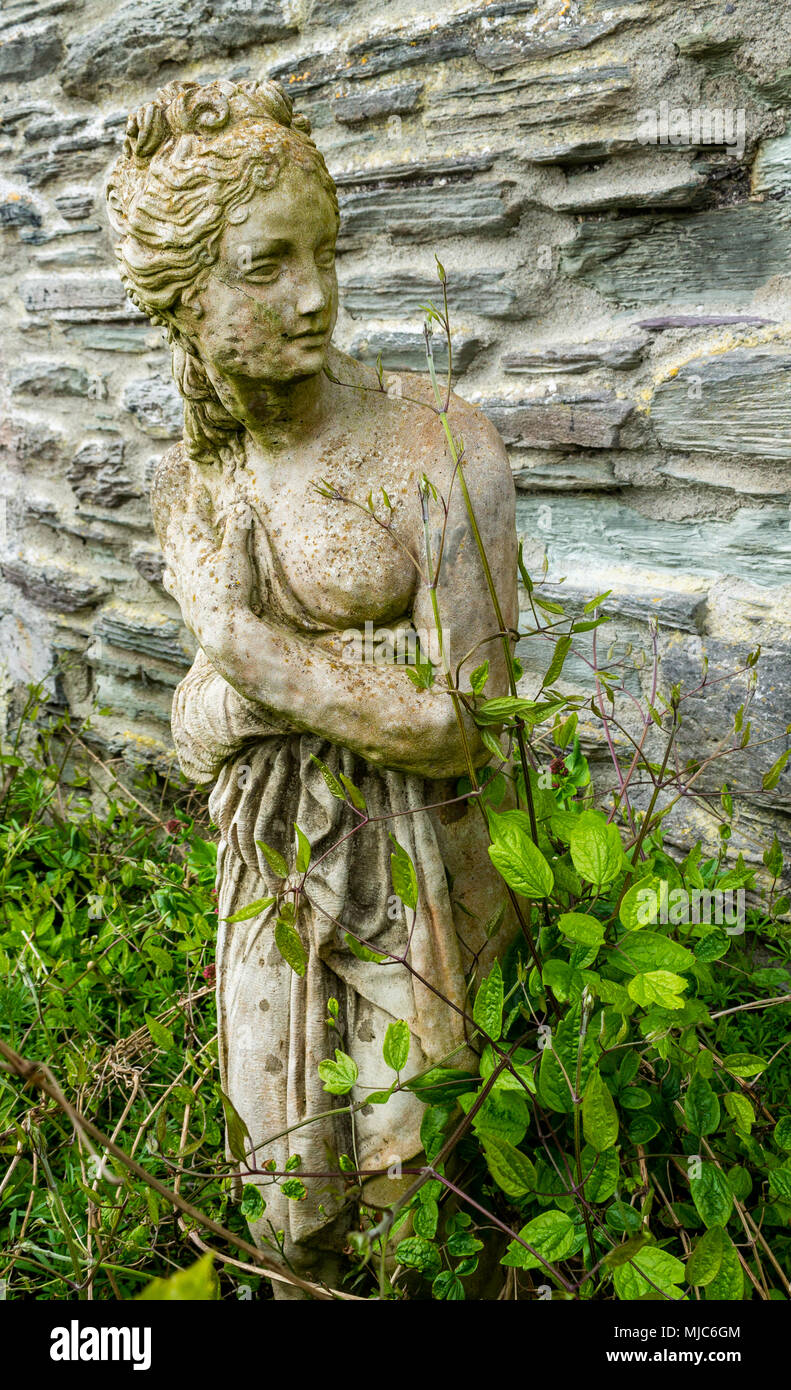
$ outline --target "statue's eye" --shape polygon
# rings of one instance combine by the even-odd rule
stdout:
[[[333,247],[325,247],[316,253],[316,263],[319,268],[328,270],[333,268],[335,260],[335,251]]]
[[[247,271],[245,278],[254,283],[268,283],[275,280],[280,270],[280,263],[275,260],[268,260],[254,263]]]

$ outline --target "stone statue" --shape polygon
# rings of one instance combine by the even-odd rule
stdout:
[[[184,774],[212,789],[209,810],[219,830],[217,976],[222,1087],[249,1130],[252,1167],[268,1206],[252,1232],[261,1245],[282,1231],[281,1256],[296,1270],[329,1279],[350,1223],[337,1166],[342,1153],[367,1175],[363,1201],[373,1206],[393,1200],[392,1164],[419,1162],[422,1105],[410,1091],[398,1090],[387,1104],[365,1105],[365,1095],[394,1080],[381,1058],[385,1029],[396,1018],[407,1021],[411,1038],[408,1077],[438,1063],[473,1066],[463,1012],[471,973],[486,969],[508,932],[487,941],[484,926],[506,894],[487,854],[488,838],[480,806],[459,796],[456,780],[469,769],[464,744],[478,768],[490,759],[468,714],[461,729],[441,670],[432,685],[411,680],[394,638],[418,634],[425,652],[437,637],[426,543],[445,542],[436,591],[444,641],[462,690],[470,691],[469,672],[489,659],[488,697],[506,693],[505,659],[484,574],[428,379],[405,373],[394,383],[331,345],[338,298],[334,255],[339,216],[334,185],[308,127],[277,83],[215,81],[210,86],[172,82],[129,118],[125,143],[107,187],[122,279],[131,300],[167,333],[184,408],[184,440],[165,454],[154,476],[151,508],[166,563],[165,583],[199,645],[198,657],[174,695],[172,733]],[[481,412],[448,394],[453,435],[463,437],[465,475],[508,629],[517,624],[514,490],[504,444]],[[306,958],[300,975],[282,955],[273,938],[275,906],[230,925],[238,910],[277,893],[296,904],[294,921]],[[328,1096],[316,1069],[337,1044],[357,1062],[359,1081],[349,1097]],[[391,832],[412,858],[420,889],[414,916],[394,894],[390,873]],[[291,1201],[263,1166],[269,1159],[281,1176],[291,1155],[299,1154],[308,1196]],[[359,789],[367,816],[332,793],[320,764]],[[312,846],[308,878],[293,869],[295,822]],[[349,948],[347,932],[387,957],[384,963],[361,958]],[[336,1000],[339,1037],[326,1027],[330,1000]],[[292,868],[286,881],[272,866],[272,849]]]

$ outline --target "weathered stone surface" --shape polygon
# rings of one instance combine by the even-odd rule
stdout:
[[[171,380],[158,377],[134,379],[126,384],[122,396],[122,407],[133,416],[138,427],[149,436],[159,439],[170,439],[180,437],[183,423],[183,409],[180,395]]]
[[[791,253],[791,219],[773,204],[748,203],[740,206],[706,211],[682,219],[676,215],[656,220],[644,217],[585,223],[574,242],[561,249],[561,269],[623,305],[645,305],[682,302],[723,303],[752,294],[773,276],[787,274]]]
[[[6,418],[0,425],[0,446],[10,467],[34,468],[58,463],[61,459],[64,440],[62,432],[51,428],[41,419],[33,420],[14,416]]]
[[[94,627],[95,637],[115,647],[187,669],[194,659],[194,645],[181,622],[168,615],[116,601],[104,607]]]
[[[130,554],[131,561],[142,578],[152,585],[161,585],[165,565],[164,558],[161,551],[152,547],[142,546],[132,550]]]
[[[0,199],[0,229],[11,227],[40,227],[42,219],[41,215],[30,199],[17,193],[9,193]]]
[[[165,63],[190,61],[231,52],[252,43],[263,43],[285,38],[296,32],[284,5],[275,0],[256,0],[256,4],[244,9],[232,0],[153,0],[143,9],[135,3],[124,5],[105,21],[70,43],[61,73],[61,84],[67,93],[89,98],[117,82],[150,77]]]
[[[639,172],[634,168],[634,161],[623,165],[615,172],[608,161],[594,171],[570,172],[562,189],[552,192],[546,199],[547,205],[557,212],[583,213],[600,213],[612,210],[639,210],[649,208],[697,207],[706,199],[708,191],[707,179],[703,173],[678,159],[664,162],[665,167],[659,170],[649,167]]]
[[[655,390],[651,404],[651,418],[658,440],[666,447],[791,460],[791,352],[756,348],[691,358]]]
[[[368,120],[380,118],[393,114],[406,114],[415,110],[418,105],[423,86],[421,82],[415,82],[395,85],[375,90],[351,91],[335,98],[332,109],[335,120],[346,125],[356,125]]]
[[[456,235],[503,235],[516,220],[518,209],[509,210],[505,198],[509,184],[503,181],[455,184],[451,193],[447,187],[409,187],[397,190],[389,187],[340,194],[342,229],[339,244],[342,248],[361,245],[369,236],[385,232],[397,242],[437,241]]]
[[[640,319],[635,327],[653,331],[684,328],[718,327],[734,325],[768,326],[775,321],[753,315],[741,314],[687,315],[669,314]]]
[[[142,353],[158,342],[158,332],[140,317],[138,322],[126,324],[86,324],[68,325],[63,328],[64,335],[68,340],[80,345],[83,349],[101,353]]]
[[[599,606],[601,612],[636,619],[644,623],[654,620],[660,626],[691,633],[700,633],[705,619],[708,589],[702,581],[693,589],[674,589],[657,586],[655,580],[649,579],[638,587],[628,588],[617,584]],[[594,595],[577,585],[545,583],[541,587],[541,596],[562,604],[568,616],[582,617],[584,607]]]
[[[12,368],[9,374],[9,384],[12,392],[17,394],[63,396],[96,396],[100,393],[101,381],[79,366],[72,366],[59,362],[31,360],[23,366]]]
[[[52,71],[60,61],[63,53],[63,46],[58,27],[55,23],[47,23],[17,32],[11,31],[0,34],[0,80],[22,81],[38,78]]]
[[[62,217],[70,221],[81,221],[91,216],[95,209],[94,195],[90,189],[72,191],[58,195],[53,200]]]
[[[89,503],[100,508],[113,509],[140,493],[124,464],[124,441],[120,435],[107,435],[98,439],[87,441],[79,448],[72,461],[67,474],[67,479],[80,501]]]
[[[529,21],[519,29],[482,39],[474,48],[475,58],[485,67],[496,72],[503,71],[532,59],[550,57],[587,48],[602,38],[614,33],[627,22],[625,16],[615,15],[606,19],[554,31],[541,31],[537,24],[530,25]]]
[[[426,370],[426,350],[424,333],[418,330],[390,329],[372,327],[370,331],[357,332],[352,339],[349,348],[351,355],[363,361],[375,362],[380,353],[384,369],[421,372]],[[486,345],[483,338],[455,330],[452,342],[454,373],[464,373],[476,355]],[[447,371],[447,349],[444,336],[435,332],[432,337],[432,351],[437,370]]]
[[[576,445],[581,448],[609,448],[618,446],[620,427],[632,412],[632,402],[619,400],[614,396],[601,393],[597,395],[570,397],[555,396],[517,402],[500,399],[485,399],[479,403],[508,444],[550,448],[559,444]]]
[[[647,334],[639,334],[623,339],[609,340],[575,341],[548,347],[532,352],[517,352],[504,355],[500,362],[504,371],[511,374],[552,375],[559,373],[574,374],[605,368],[626,371],[640,366],[646,346],[651,341]]]
[[[625,66],[613,65],[606,67],[598,66],[566,72],[531,73],[528,83],[521,78],[508,78],[483,83],[472,81],[444,91],[426,109],[424,121],[429,139],[464,138],[479,130],[481,120],[497,130],[497,140],[508,149],[518,137],[539,127],[556,127],[566,121],[577,121],[622,109],[626,103],[631,86],[630,72]]]
[[[343,306],[352,317],[414,317],[419,315],[419,305],[437,294],[437,280],[429,274],[421,275],[414,272],[381,272],[350,277],[342,282],[341,293]],[[517,294],[503,271],[483,269],[476,271],[456,271],[453,277],[453,302],[457,311],[507,318],[519,314],[520,310]]]
[[[87,570],[55,561],[49,556],[17,555],[9,557],[0,557],[0,572],[7,581],[15,586],[31,601],[41,607],[60,613],[71,613],[95,605],[108,594],[108,586]]]
[[[141,320],[142,316],[126,297],[116,277],[108,275],[61,276],[49,275],[23,280],[18,289],[27,312],[58,321],[75,322],[89,322],[131,319]]]
[[[628,565],[634,568],[699,575],[734,575],[758,585],[777,586],[791,583],[791,542],[787,508],[776,506],[742,507],[730,521],[702,520],[667,521],[642,516],[637,510],[604,496],[593,499],[561,496],[551,501],[548,514],[538,512],[548,502],[522,495],[517,498],[517,525],[521,535],[537,539],[546,546],[552,578],[571,576],[585,568],[606,572],[608,566]]]
[[[570,492],[609,490],[620,490],[621,484],[615,474],[612,459],[606,456],[600,458],[597,453],[580,453],[565,454],[547,449],[535,449],[527,453],[514,453],[511,460],[516,487],[527,491]]]

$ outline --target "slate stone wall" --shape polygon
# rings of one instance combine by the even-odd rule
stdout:
[[[434,251],[450,275],[460,393],[485,406],[513,454],[526,556],[577,604],[608,588],[616,646],[651,647],[650,620],[658,620],[658,651],[666,676],[694,682],[704,655],[715,677],[735,668],[759,641],[765,649],[752,721],[759,737],[777,740],[738,765],[731,780],[743,792],[738,835],[750,858],[759,854],[769,821],[784,829],[791,774],[769,796],[755,794],[760,772],[784,747],[791,634],[791,313],[790,11],[773,0],[453,0],[429,6],[416,0],[162,0],[112,5],[103,0],[7,0],[0,9],[0,385],[3,521],[0,645],[8,703],[21,682],[53,672],[56,697],[80,713],[98,705],[95,731],[112,751],[156,759],[167,757],[170,695],[190,661],[190,641],[160,583],[161,564],[149,521],[146,486],[154,461],[179,431],[180,408],[160,336],[125,300],[114,268],[100,191],[130,110],[171,77],[277,76],[309,118],[339,188],[342,209],[340,346],[394,369],[422,366],[420,301],[435,293]],[[727,732],[743,693],[712,683],[691,730],[706,749]],[[670,830],[682,842],[697,826],[687,813]]]

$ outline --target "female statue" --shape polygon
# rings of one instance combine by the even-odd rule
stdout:
[[[326,1278],[349,1230],[337,1160],[345,1153],[363,1174],[381,1174],[420,1155],[421,1103],[402,1089],[385,1105],[361,1105],[369,1091],[391,1084],[381,1047],[388,1023],[406,1020],[411,1042],[407,1076],[440,1062],[465,1066],[465,981],[489,962],[506,933],[487,943],[484,926],[505,895],[486,852],[488,837],[479,804],[458,797],[457,778],[490,759],[468,714],[461,726],[445,681],[412,681],[404,664],[382,662],[349,641],[349,632],[436,632],[425,533],[436,550],[448,503],[445,543],[436,594],[445,643],[462,690],[470,691],[469,672],[489,659],[488,697],[506,692],[504,654],[478,551],[428,381],[404,374],[399,395],[382,389],[378,373],[331,346],[338,296],[334,260],[339,211],[334,186],[305,120],[276,83],[170,83],[129,119],[125,144],[107,188],[123,284],[134,303],[167,332],[185,416],[183,441],[164,455],[151,488],[153,515],[166,563],[165,583],[200,647],[193,667],[174,695],[172,732],[182,768],[196,783],[215,784],[208,804],[219,831],[217,977],[222,1088],[249,1130],[252,1168],[268,1206],[252,1230],[260,1244],[277,1242],[292,1269]],[[451,394],[448,414],[455,437],[463,436],[465,476],[508,629],[517,622],[514,491],[504,446],[482,414]],[[274,943],[274,907],[232,924],[226,920],[260,899],[298,888],[303,874],[293,870],[295,822],[311,844],[311,870],[293,901],[304,962],[297,974]],[[357,1062],[358,1083],[344,1100],[326,1094],[316,1068],[338,1045]],[[420,896],[414,917],[394,894],[390,876],[391,832],[414,863]],[[291,1201],[263,1165],[281,1175],[298,1153],[308,1196]],[[367,818],[333,793],[321,765],[359,790]],[[372,1177],[363,1194],[372,1205],[391,1200],[394,1180]],[[386,957],[383,964],[349,948],[349,934]],[[273,849],[292,870],[284,885]],[[341,1035],[327,1031],[331,1001]]]

